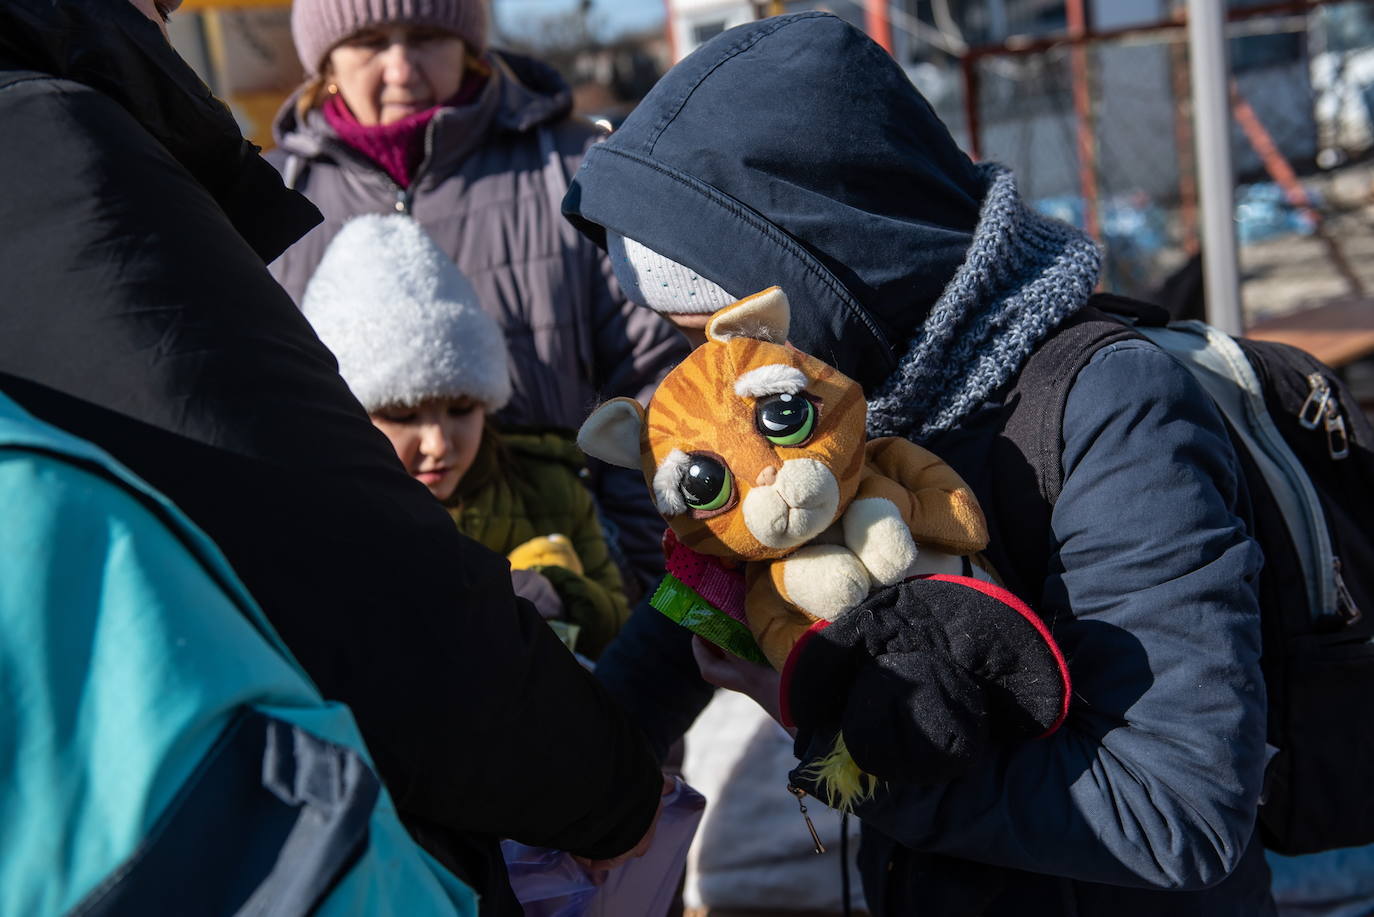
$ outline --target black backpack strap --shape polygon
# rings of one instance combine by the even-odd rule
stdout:
[[[1112,343],[1142,337],[1114,314],[1135,318],[1135,314],[1116,310],[1120,298],[1097,296],[1082,310],[1065,323],[1033,352],[1013,385],[1008,400],[1014,406],[1004,428],[1004,435],[1018,445],[1035,472],[1041,497],[1051,508],[1062,490],[1063,419],[1069,392],[1080,372],[1099,349]],[[1121,299],[1122,303],[1151,308],[1147,304]],[[1111,307],[1111,313],[1098,307],[1100,300],[1112,300],[1101,304]],[[1164,319],[1167,324],[1167,313],[1159,310]]]
[[[1128,324],[1090,305],[1065,322],[1033,352],[1008,393],[1002,429],[992,455],[992,474],[1007,484],[992,484],[996,496],[990,523],[993,539],[988,555],[1013,588],[1036,605],[1043,587],[1052,552],[1051,522],[1053,508],[1063,488],[1063,423],[1068,394],[1080,372],[1100,348],[1120,340],[1137,339],[1141,336]],[[1004,549],[1015,544],[1015,552]]]
[[[1078,376],[1097,351],[1113,342],[1142,338],[1134,324],[1167,324],[1168,314],[1157,307],[1117,297],[1097,296],[1038,345],[1002,397],[1001,405],[933,439],[925,445],[948,462],[974,489],[983,505],[991,536],[987,557],[1010,589],[1035,605],[1039,602],[1051,553],[1051,521],[1053,507],[1062,490],[1063,421],[1069,392]]]
[[[1128,319],[1133,325],[1152,327],[1166,327],[1171,319],[1169,312],[1159,305],[1114,294],[1100,293],[1092,296],[1088,303],[1089,307],[1103,313]]]

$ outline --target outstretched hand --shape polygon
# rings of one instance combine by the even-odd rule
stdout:
[[[779,691],[780,687],[780,674],[771,667],[748,661],[728,652],[699,636],[692,636],[692,652],[704,680],[713,685],[741,693],[753,699],[775,720],[781,723]],[[789,733],[795,735],[795,729],[786,727]]]

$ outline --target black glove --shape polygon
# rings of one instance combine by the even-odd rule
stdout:
[[[1056,729],[1067,711],[1071,683],[1062,655],[1038,616],[1006,590],[969,578],[940,576],[915,579],[880,589],[829,626],[815,628],[799,641],[784,671],[782,693],[785,711],[801,732],[799,746],[804,748],[808,734],[840,731],[850,754],[861,769],[881,779],[915,783],[943,782],[963,774],[990,742],[1041,736]]]

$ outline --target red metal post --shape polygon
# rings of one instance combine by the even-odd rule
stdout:
[[[1304,213],[1312,223],[1315,232],[1326,246],[1328,257],[1345,282],[1352,295],[1364,296],[1364,283],[1354,271],[1338,242],[1324,227],[1322,215],[1314,205],[1309,194],[1251,105],[1241,93],[1235,79],[1230,79],[1229,88],[1232,113],[1270,176],[1283,191],[1289,203]]]
[[[892,40],[890,19],[887,5],[890,0],[865,0],[864,4],[865,12],[865,26],[867,34],[890,54],[892,53]]]
[[[1083,199],[1085,229],[1094,239],[1101,240],[1098,210],[1098,187],[1096,171],[1096,144],[1092,108],[1088,53],[1084,41],[1089,35],[1088,23],[1084,0],[1067,0],[1066,8],[1069,36],[1075,40],[1070,50],[1076,129],[1076,152],[1079,166],[1080,192]]]
[[[1302,211],[1315,223],[1320,222],[1321,216],[1312,203],[1307,191],[1248,101],[1240,92],[1237,82],[1232,78],[1229,87],[1232,114],[1245,134],[1249,143],[1274,181],[1283,191],[1290,204]]]
[[[1200,249],[1198,198],[1190,84],[1186,46],[1177,42],[1170,42],[1169,51],[1173,99],[1176,159],[1179,181],[1179,233],[1183,249],[1190,256],[1196,254]]]
[[[679,60],[674,19],[673,0],[663,0],[665,15],[665,28],[669,54],[668,66],[670,67]]]
[[[968,138],[968,155],[976,161],[982,158],[981,137],[981,125],[979,103],[979,93],[980,89],[978,69],[979,55],[967,52],[961,59],[961,69],[964,86],[964,105]]]

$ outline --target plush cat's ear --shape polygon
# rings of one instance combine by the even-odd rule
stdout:
[[[618,397],[599,406],[582,425],[577,436],[577,444],[584,453],[616,466],[632,469],[640,469],[640,440],[644,422],[644,410],[638,402],[629,397]]]
[[[786,341],[790,323],[790,307],[786,296],[780,287],[774,286],[725,307],[713,314],[706,326],[706,336],[710,341],[723,342],[735,337],[744,337],[782,344]]]

